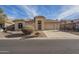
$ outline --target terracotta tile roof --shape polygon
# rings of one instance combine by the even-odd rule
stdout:
[[[36,16],[33,18],[46,18],[43,16]]]

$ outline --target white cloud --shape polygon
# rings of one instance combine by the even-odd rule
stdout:
[[[64,7],[62,12],[57,16],[58,19],[62,19],[67,17],[73,14],[78,13],[79,13],[79,6],[71,6],[70,8],[66,8]]]
[[[12,16],[8,16],[10,15],[6,16],[9,18],[7,19],[15,20],[16,19],[14,15],[14,17]]]
[[[38,15],[37,11],[36,13],[36,7],[35,9],[32,5],[32,7],[28,6],[21,6],[26,13],[30,18]]]

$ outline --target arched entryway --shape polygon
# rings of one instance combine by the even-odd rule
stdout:
[[[42,30],[42,23],[39,19],[38,24],[38,30]]]
[[[23,24],[22,23],[18,23],[18,28],[21,29],[23,28]]]

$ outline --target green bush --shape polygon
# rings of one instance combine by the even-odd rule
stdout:
[[[31,26],[26,26],[21,29],[27,30],[25,29],[32,30],[33,30],[33,27]]]
[[[22,28],[22,32],[27,35],[31,34],[33,31],[33,27],[31,26],[26,26]]]

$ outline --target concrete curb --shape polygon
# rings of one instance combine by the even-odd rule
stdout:
[[[79,38],[74,38],[76,39],[72,38],[57,38],[47,37],[49,38],[44,37],[42,38],[22,38],[24,39],[20,38],[0,38],[0,40],[77,40],[75,39],[79,40]]]

